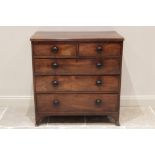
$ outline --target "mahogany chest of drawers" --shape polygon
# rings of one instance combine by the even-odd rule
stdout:
[[[36,125],[39,125],[44,118],[50,116],[91,116],[95,115],[98,116],[105,115],[114,119],[116,124],[119,125],[120,92],[121,82],[121,69],[122,61],[123,41],[123,37],[116,32],[110,32],[37,32],[31,37],[33,70],[34,93],[35,107],[36,121]]]

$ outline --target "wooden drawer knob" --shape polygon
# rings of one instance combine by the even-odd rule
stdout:
[[[59,67],[59,64],[55,62],[53,63],[52,64],[52,68],[56,69],[57,68]]]
[[[98,86],[102,85],[102,81],[101,80],[97,80],[96,83],[97,87]]]
[[[58,106],[60,105],[60,101],[56,99],[54,100],[53,101],[53,105],[57,107]]]
[[[103,49],[102,46],[97,46],[96,49],[97,52],[100,53],[104,50]]]
[[[100,68],[104,65],[100,62],[98,62],[97,64],[96,62],[96,67],[99,68]]]
[[[96,99],[95,103],[98,107],[99,106],[102,104],[102,100],[100,99]]]
[[[55,81],[52,81],[53,86],[55,87],[59,85],[59,81],[57,80],[53,80]]]
[[[59,48],[55,46],[53,46],[51,51],[54,53],[57,53],[59,50]]]

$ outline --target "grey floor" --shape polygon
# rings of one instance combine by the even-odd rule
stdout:
[[[155,106],[125,106],[120,108],[120,120],[121,126],[116,126],[112,123],[110,123],[108,119],[105,117],[68,117],[64,118],[60,117],[52,117],[45,119],[43,123],[38,127],[35,127],[34,119],[34,107],[32,103],[27,104],[15,103],[11,103],[9,104],[0,104],[0,128],[39,128],[37,129],[44,128],[54,128],[52,129],[59,128],[91,128],[117,128],[115,129],[124,128],[155,128]]]

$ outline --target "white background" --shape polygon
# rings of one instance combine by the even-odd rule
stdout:
[[[23,25],[29,25],[33,26],[37,25],[42,26],[108,26],[110,25],[115,26],[132,26],[130,25],[139,26],[144,26],[155,25],[155,21],[154,0],[107,0],[109,1],[101,0],[54,0],[29,0],[24,1],[18,0],[0,0],[0,24],[4,26],[9,25],[9,26],[16,25],[20,26]],[[118,154],[122,155],[141,154],[145,154],[154,155],[155,153],[154,144],[155,134],[154,130],[111,130],[107,129],[103,130],[97,129],[83,129],[75,130],[71,129],[41,130],[30,130],[0,130],[0,154],[16,154],[14,155],[23,154],[49,154],[64,155],[80,154],[89,155]],[[24,71],[12,63],[7,65],[7,63],[12,62],[13,56],[14,54],[15,61],[20,62],[18,65],[24,64],[24,68],[29,68],[30,62],[30,54],[24,53],[29,51],[24,51],[25,47],[29,46],[29,42],[27,39],[33,31],[38,29],[33,29],[32,31],[24,32],[28,37],[22,38],[23,35],[19,32],[17,41],[26,43],[28,45],[20,45],[10,36],[6,37],[4,36],[6,32],[0,32],[1,43],[0,47],[4,47],[4,37],[7,43],[6,49],[11,49],[10,45],[11,43],[13,49],[20,49],[21,52],[12,50],[8,53],[2,49],[0,51],[0,68],[4,68],[4,65],[12,67],[10,70],[0,70],[0,77],[4,80],[3,74],[10,74],[10,79],[12,76],[12,82],[8,81],[14,89],[14,80],[18,80],[17,73],[19,71],[28,79],[27,84],[29,83],[31,71],[29,69]],[[128,65],[134,58],[134,63],[139,62],[146,65],[152,64],[151,69],[154,69],[153,39],[152,32],[148,32],[152,39],[146,37],[144,40],[151,43],[151,47],[147,47],[152,51],[144,51],[143,49],[145,43],[143,40],[141,46],[133,47],[131,47],[133,53],[129,53],[125,57]],[[138,89],[142,86],[147,85],[146,83],[145,77],[139,76],[144,73],[140,71],[140,75],[137,75],[136,68],[133,68],[134,64],[130,64],[128,69],[134,73],[136,73],[131,75],[132,84],[136,78],[136,75],[139,79],[138,83],[133,83]],[[152,86],[149,81],[149,86],[145,88],[148,92],[141,89],[142,92],[134,91],[139,94],[154,93],[152,90],[154,83],[152,79],[154,75],[154,71],[150,71],[146,66],[143,72],[150,73],[148,78],[152,80]],[[31,94],[31,86],[28,86],[25,91],[23,85],[20,86],[16,85],[21,90],[21,95],[26,94]],[[135,42],[138,39],[142,39],[143,36],[137,36],[141,34],[140,32],[136,34]],[[139,57],[139,49],[142,49],[143,51],[141,57]],[[126,38],[126,33],[119,29],[116,30],[120,31]],[[128,32],[128,36],[133,36],[132,32]],[[132,91],[128,92],[124,89],[124,93],[131,93]],[[18,57],[19,54],[22,58],[20,61]],[[2,81],[0,87],[4,88]],[[13,43],[14,41],[15,45],[10,42],[10,37]],[[19,69],[14,72],[15,67]],[[0,92],[1,95],[5,93],[5,89],[4,92]],[[10,90],[9,94],[15,91]],[[125,46],[130,48],[130,44]],[[150,52],[151,56],[145,52]],[[135,53],[137,57],[132,57]],[[24,59],[22,55],[26,54]],[[145,61],[146,59],[150,59],[150,61]],[[131,42],[133,39],[129,37]],[[142,77],[145,81],[141,80]]]

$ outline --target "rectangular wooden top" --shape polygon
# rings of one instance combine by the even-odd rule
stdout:
[[[52,31],[54,32],[42,31],[38,31],[32,36],[30,40],[33,41],[80,41],[84,40],[93,41],[105,40],[112,41],[123,41],[124,39],[121,35],[114,31],[92,31],[74,32],[71,31],[67,32],[68,31],[62,32],[58,32]]]

